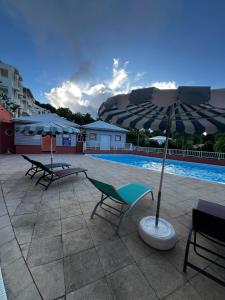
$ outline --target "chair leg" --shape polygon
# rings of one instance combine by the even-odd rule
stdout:
[[[38,185],[40,181],[44,176],[42,174],[42,177],[41,175],[35,184],[36,185]]]
[[[154,201],[154,195],[152,190],[151,193],[152,201]]]
[[[32,175],[31,176],[31,180],[33,178],[38,171],[38,170],[37,166],[36,169],[35,167]]]
[[[98,206],[102,204],[103,200],[107,199],[103,197],[105,196],[102,194],[101,199],[95,206],[93,212],[92,210],[91,217],[89,218],[93,219],[93,218],[98,207]]]
[[[46,175],[45,170],[43,174],[43,175],[39,177],[39,178],[35,184],[36,185],[40,184],[39,183]]]
[[[120,228],[120,227],[122,223],[125,216],[125,214],[124,214],[120,217],[118,225],[115,232],[118,236]]]
[[[28,169],[28,170],[25,174],[25,176],[29,174],[29,173],[32,169],[32,167]]]
[[[187,242],[185,251],[185,255],[183,267],[183,272],[186,272],[188,259],[190,244],[192,233],[192,228],[191,228],[189,233]]]
[[[50,180],[46,187],[45,186],[45,190],[47,190],[52,182],[51,178]]]

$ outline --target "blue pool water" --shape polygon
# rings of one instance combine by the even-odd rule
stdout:
[[[190,177],[202,180],[225,184],[225,167],[221,166],[212,165],[199,163],[194,163],[167,159],[165,168],[165,172],[170,174]],[[161,171],[161,159],[157,158],[141,156],[137,155],[119,154],[91,154],[87,156],[90,156],[96,158],[107,160],[118,163],[148,169],[156,171]]]

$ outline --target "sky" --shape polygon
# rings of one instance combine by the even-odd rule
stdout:
[[[206,85],[216,88],[225,87],[225,0],[219,0],[88,0],[0,0],[0,60],[18,68],[23,78],[23,84],[31,89],[35,98],[41,102],[50,103],[56,107],[68,107],[74,112],[90,113],[95,116],[100,104],[110,96],[121,93],[127,93],[136,88],[154,86],[161,88],[174,88],[180,85]]]

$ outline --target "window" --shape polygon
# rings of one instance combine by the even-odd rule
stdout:
[[[92,140],[96,140],[96,133],[90,133],[89,135],[89,139]]]
[[[121,141],[121,135],[116,135],[115,137],[115,141]]]
[[[85,134],[79,133],[77,136],[77,140],[78,142],[82,142],[86,140],[85,139],[86,135]]]
[[[4,77],[8,77],[8,70],[6,69],[2,69],[1,67],[0,72],[3,78]]]

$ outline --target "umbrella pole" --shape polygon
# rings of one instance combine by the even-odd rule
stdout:
[[[157,202],[156,216],[155,220],[155,224],[156,228],[158,226],[159,216],[160,207],[161,201],[161,195],[163,182],[164,172],[166,158],[168,146],[169,134],[169,123],[166,130],[166,139],[163,153],[163,157],[161,173],[160,180],[159,188]]]
[[[51,135],[51,169],[54,169],[52,168],[53,164],[53,153],[52,140],[52,133]]]

